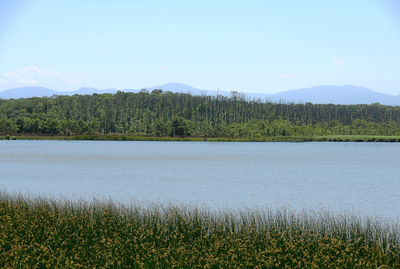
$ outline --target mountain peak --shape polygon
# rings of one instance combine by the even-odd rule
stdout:
[[[183,83],[174,82],[170,82],[165,84],[148,88],[147,87],[148,90],[161,89],[165,91],[169,91],[185,93],[197,94],[204,90],[199,89]]]
[[[349,85],[343,85],[339,86],[331,85],[322,85],[309,88],[299,89],[287,91],[272,95],[270,97],[272,101],[282,100],[288,102],[306,102],[326,104],[369,104],[378,102],[383,104],[392,105],[400,105],[400,98],[396,98],[395,96],[376,92],[364,87]]]

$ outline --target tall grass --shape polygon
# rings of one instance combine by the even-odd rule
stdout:
[[[110,202],[76,202],[36,198],[30,198],[0,193],[0,267],[7,268],[203,268],[400,268],[400,236],[398,224],[392,223],[384,223],[372,218],[364,218],[351,215],[339,215],[326,212],[295,211],[289,210],[216,211],[180,206],[166,206],[160,205],[142,206],[138,204],[123,205]]]

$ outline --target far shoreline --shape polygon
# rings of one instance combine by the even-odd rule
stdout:
[[[241,138],[219,137],[181,137],[159,136],[139,136],[116,134],[103,135],[99,134],[95,135],[74,135],[70,136],[64,135],[6,135],[0,136],[0,140],[49,140],[82,141],[171,141],[182,142],[186,141],[191,142],[400,142],[400,136],[357,135],[341,135],[319,136],[285,136],[263,137],[249,137]]]

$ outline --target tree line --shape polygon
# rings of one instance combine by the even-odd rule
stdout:
[[[351,105],[279,103],[274,103],[263,100],[246,99],[243,95],[233,92],[231,96],[194,96],[189,94],[166,92],[154,89],[151,93],[144,90],[138,93],[131,93],[119,92],[115,94],[102,94],[46,97],[4,100],[0,99],[0,135],[28,134],[47,135],[110,134],[165,136],[241,137],[292,136],[339,135],[400,135],[400,107],[386,106],[378,104],[364,105]]]

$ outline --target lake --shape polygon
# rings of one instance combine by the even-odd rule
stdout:
[[[297,209],[324,209],[380,216],[399,219],[400,213],[400,144],[394,143],[240,143],[186,142],[138,142],[96,141],[0,141],[0,187],[8,192],[20,192],[55,197],[66,197],[76,199],[109,198],[123,202],[133,200],[148,202],[184,203],[188,205],[240,209],[246,208],[279,207],[284,206]]]

